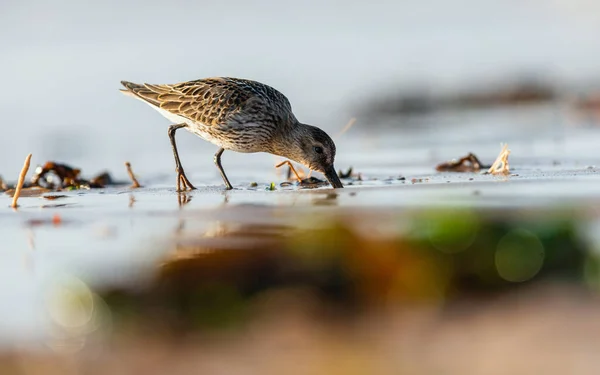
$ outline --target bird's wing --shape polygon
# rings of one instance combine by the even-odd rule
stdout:
[[[200,80],[181,83],[172,85],[168,84],[146,84],[140,85],[124,81],[120,82],[128,89],[122,90],[125,94],[134,95],[150,104],[180,116],[209,126],[226,122],[230,116],[247,108],[249,103],[258,101],[265,102],[265,98],[273,94],[269,90],[273,91],[284,98],[285,103],[289,108],[289,103],[283,95],[268,86],[251,81],[227,78],[209,78]]]

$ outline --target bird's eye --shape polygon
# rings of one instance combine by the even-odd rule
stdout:
[[[318,154],[322,154],[323,152],[323,148],[319,146],[315,146],[314,148],[313,146],[314,151]]]

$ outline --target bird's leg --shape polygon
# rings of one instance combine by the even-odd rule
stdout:
[[[176,165],[177,179],[177,183],[176,187],[177,193],[188,189],[192,190],[196,189],[190,182],[187,178],[184,171],[180,161],[176,144],[175,139],[175,134],[176,130],[188,126],[185,124],[173,124],[168,129],[168,133],[174,156]],[[181,188],[183,184],[183,189]]]
[[[224,148],[220,148],[216,153],[214,156],[214,162],[215,164],[218,168],[224,182],[227,190],[232,190],[233,188],[227,177],[221,164],[221,156],[225,150]]]

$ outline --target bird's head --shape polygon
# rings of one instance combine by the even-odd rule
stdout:
[[[293,134],[289,134],[287,138],[291,141],[292,145],[280,154],[283,156],[302,164],[312,170],[323,173],[331,185],[335,188],[344,188],[338,176],[334,166],[334,162],[336,154],[335,142],[322,130],[314,126],[302,124],[298,124],[294,129]]]

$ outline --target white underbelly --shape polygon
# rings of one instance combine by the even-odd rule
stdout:
[[[227,137],[216,138],[206,131],[207,125],[200,123],[198,123],[186,118],[172,113],[166,110],[151,104],[143,100],[142,100],[160,113],[174,124],[187,124],[186,130],[190,131],[192,133],[217,146],[229,150],[245,153],[251,153],[263,151],[257,142],[256,148],[245,146],[247,147],[240,148],[238,144],[227,141]],[[253,126],[249,124],[245,126]]]
[[[156,110],[169,120],[174,124],[182,124],[184,123],[188,125],[187,130],[199,136],[205,140],[214,144],[220,147],[225,147],[220,140],[215,138],[202,129],[206,126],[204,124],[198,123],[186,118],[172,113],[166,110],[151,104],[149,105]]]

